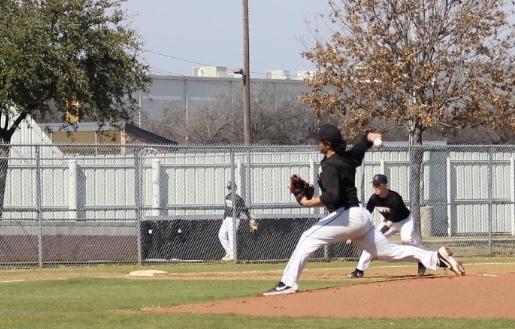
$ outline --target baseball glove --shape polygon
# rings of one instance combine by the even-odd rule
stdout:
[[[299,176],[295,174],[291,176],[289,189],[291,193],[292,193],[299,204],[301,204],[300,201],[305,196],[308,200],[313,198],[314,192],[314,185],[310,184],[305,181]]]
[[[259,229],[259,224],[255,219],[251,218],[249,221],[249,228],[251,233],[257,233]]]

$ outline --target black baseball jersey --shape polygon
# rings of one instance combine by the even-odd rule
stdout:
[[[386,198],[380,198],[378,195],[374,194],[371,196],[366,207],[371,214],[375,207],[381,215],[384,216],[384,219],[395,223],[403,220],[407,218],[410,214],[410,210],[406,207],[402,198],[396,191],[388,190],[389,192]]]
[[[360,138],[353,146],[353,147],[342,154],[335,154],[328,158],[324,157],[321,163],[320,171],[318,179],[318,183],[322,192],[319,198],[326,207],[328,212],[332,212],[341,207],[348,207],[358,205],[359,201],[357,195],[357,190],[355,186],[355,180],[356,168],[360,166],[365,155],[365,153],[373,144],[367,140],[367,135]]]
[[[246,207],[245,202],[238,194],[232,194],[230,193],[225,196],[225,201],[224,218],[228,217],[232,217],[234,216],[238,218],[240,217],[241,211],[245,213],[248,219],[250,219],[250,213],[248,208]],[[235,206],[233,206],[233,205],[233,200],[235,204]]]

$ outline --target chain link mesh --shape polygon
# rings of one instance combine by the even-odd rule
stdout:
[[[323,208],[301,208],[287,190],[289,177],[296,173],[315,185],[321,157],[313,146],[248,146],[106,145],[63,144],[59,145],[0,145],[0,265],[90,264],[94,263],[200,262],[219,261],[225,253],[217,236],[222,223],[227,181],[234,181],[252,216],[258,220],[259,232],[251,232],[246,216],[242,215],[236,233],[235,259],[240,261],[270,262],[288,259],[302,233],[325,215]],[[414,217],[417,237],[427,249],[435,250],[442,245],[451,246],[457,256],[512,255],[515,245],[515,146],[487,146],[437,145],[433,146],[390,146],[368,152],[362,165],[357,171],[356,182],[360,199],[365,203],[372,193],[371,178],[379,172],[389,177],[389,188],[401,194]],[[343,242],[317,251],[313,258],[325,260],[335,258],[357,259],[361,251]],[[374,212],[374,222],[379,223],[381,216]]]

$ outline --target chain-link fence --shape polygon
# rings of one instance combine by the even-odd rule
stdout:
[[[295,173],[314,184],[321,159],[314,146],[250,146],[88,145],[62,145],[2,145],[0,152],[0,265],[17,265],[81,264],[113,262],[136,263],[181,261],[219,261],[225,253],[218,236],[224,213],[227,181],[234,181],[238,187],[237,191],[261,226],[257,233],[250,232],[245,214],[240,217],[240,225],[231,233],[235,238],[234,257],[240,261],[259,261],[268,262],[288,259],[302,232],[325,215],[323,208],[301,208],[287,190],[289,177]],[[512,255],[515,245],[515,146],[459,146],[436,145],[420,147],[388,146],[380,150],[370,149],[357,173],[356,182],[359,197],[365,204],[373,192],[370,182],[375,173],[383,173],[389,177],[389,188],[400,193],[415,218],[417,235],[427,249],[435,249],[442,245],[449,245],[459,256]],[[344,258],[355,259],[361,251],[343,242],[315,252],[314,259]],[[378,223],[382,218],[374,212],[374,220]]]

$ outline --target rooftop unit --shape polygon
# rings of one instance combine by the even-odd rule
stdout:
[[[196,66],[192,68],[192,76],[199,77],[219,77],[224,78],[229,77],[227,73],[227,68],[222,66]]]
[[[266,70],[265,73],[265,79],[274,79],[287,80],[291,80],[291,78],[290,74],[288,70]]]
[[[313,70],[300,70],[302,71],[297,71],[297,80],[312,79],[317,75],[317,71]]]

